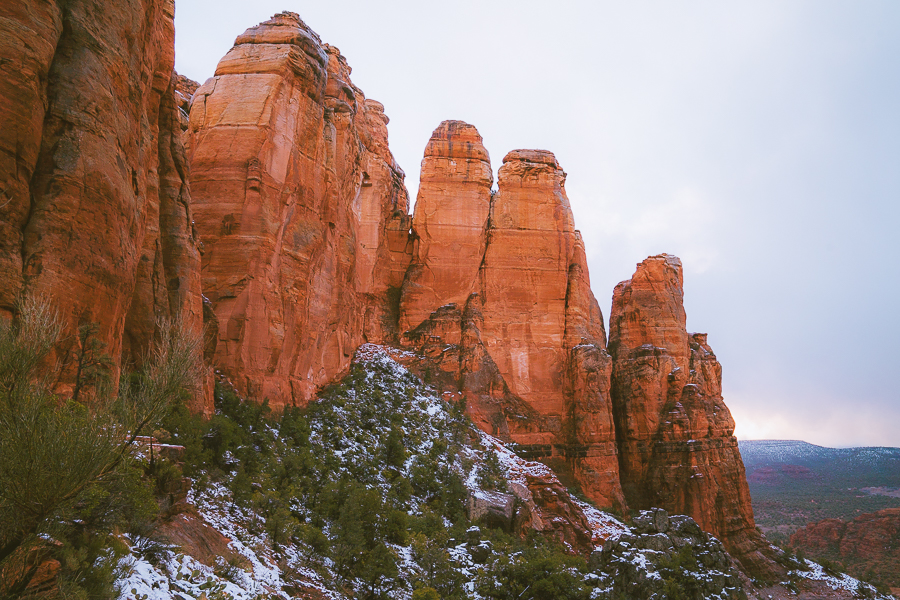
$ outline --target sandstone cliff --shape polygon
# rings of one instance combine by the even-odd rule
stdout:
[[[48,298],[61,315],[67,334],[56,355],[63,364],[71,363],[78,325],[97,323],[97,336],[115,362],[124,355],[139,363],[155,334],[159,317],[180,318],[198,333],[202,325],[198,243],[193,232],[187,169],[182,148],[173,86],[174,34],[172,0],[142,0],[102,4],[74,0],[36,3],[12,2],[0,7],[0,176],[0,316],[14,314],[17,297],[25,293]],[[72,369],[62,369],[61,390],[72,382]],[[194,409],[208,410],[201,402]]]
[[[721,538],[747,569],[767,569],[769,562],[759,552],[763,545],[755,527],[743,464],[733,432],[735,424],[721,396],[721,367],[707,342],[706,334],[687,334],[686,315],[683,306],[683,274],[680,259],[666,254],[651,257],[639,264],[633,278],[616,285],[610,319],[609,349],[613,358],[612,391],[622,486],[627,502],[633,508],[663,507],[671,512],[690,515],[705,530]]]
[[[346,369],[354,351],[363,341],[382,341],[393,336],[398,292],[408,261],[408,201],[401,172],[387,148],[387,118],[380,104],[368,99],[350,81],[350,68],[338,49],[324,44],[294,13],[282,13],[240,35],[231,51],[220,61],[215,75],[195,92],[191,109],[188,141],[197,224],[205,248],[202,264],[203,289],[212,304],[220,325],[215,363],[243,392],[277,407],[308,402],[316,390]]]
[[[703,334],[687,334],[682,299],[682,274],[679,259],[665,255],[649,258],[614,292],[609,353],[602,314],[590,288],[585,252],[565,191],[565,174],[552,152],[516,149],[504,157],[495,193],[489,156],[475,127],[458,121],[443,122],[427,145],[415,215],[411,219],[403,173],[388,150],[385,108],[351,84],[349,65],[337,49],[324,43],[294,13],[282,13],[243,33],[202,87],[173,76],[172,1],[145,0],[101,7],[73,2],[0,7],[0,120],[0,195],[0,316],[9,316],[22,292],[51,297],[63,313],[69,334],[84,322],[96,322],[112,356],[139,360],[155,335],[158,317],[180,317],[197,331],[208,321],[207,356],[245,395],[279,408],[303,404],[347,369],[354,351],[364,342],[395,344],[411,350],[407,359],[449,399],[466,400],[472,418],[483,429],[519,446],[520,453],[552,465],[603,506],[661,507],[689,514],[752,568],[764,565],[730,415],[721,398],[721,368]],[[180,140],[185,123],[178,110],[190,110],[186,160]],[[72,348],[60,347],[59,358],[70,359]]]
[[[438,307],[451,303],[463,306],[473,292],[484,256],[493,180],[489,156],[475,127],[460,121],[444,121],[433,133],[427,145],[421,167],[420,184],[412,225],[415,236],[412,260],[402,289],[400,320],[400,331],[412,330],[426,319]]]
[[[464,395],[472,418],[485,430],[520,445],[521,452],[570,472],[590,496],[605,506],[622,506],[609,390],[610,366],[602,315],[590,288],[583,245],[564,190],[565,175],[552,153],[541,150],[516,150],[508,153],[499,172],[498,191],[492,195],[490,159],[474,126],[449,120],[436,129],[426,149],[413,227],[414,252],[402,290],[400,322],[403,343],[417,348],[429,363],[429,373],[447,393]]]

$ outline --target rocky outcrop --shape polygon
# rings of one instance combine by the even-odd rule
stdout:
[[[486,230],[490,211],[493,179],[489,156],[475,127],[461,121],[444,121],[433,133],[427,145],[421,167],[420,184],[412,225],[415,235],[412,260],[404,282],[401,301],[400,331],[410,331],[424,321],[439,307],[449,304],[464,306],[470,294],[474,293],[487,242]]]
[[[586,493],[603,506],[621,505],[609,388],[610,365],[601,311],[590,289],[583,242],[575,224],[564,187],[565,174],[551,152],[536,150],[515,150],[506,155],[498,176],[498,189],[491,206],[489,238],[482,269],[483,326],[481,333],[487,350],[512,393],[526,402],[541,417],[537,427],[510,422],[510,437],[538,458],[565,457]]]
[[[721,396],[721,367],[707,342],[706,334],[687,334],[683,297],[683,274],[680,259],[670,255],[657,255],[640,263],[633,277],[615,287],[611,316],[609,349],[613,359],[612,391],[622,486],[628,504],[634,508],[663,507],[671,512],[690,515],[703,529],[719,537],[748,569],[767,569],[770,562],[759,553],[764,546],[755,528],[744,468],[733,432],[735,424]]]
[[[490,194],[491,176],[489,158],[474,127],[458,121],[447,121],[434,131],[422,167],[422,183],[413,223],[414,253],[402,290],[400,324],[404,344],[416,348],[427,361],[426,374],[445,392],[465,396],[470,414],[483,430],[520,445],[522,452],[572,474],[591,497],[604,506],[622,506],[609,389],[611,367],[602,315],[590,288],[583,243],[574,222],[564,187],[565,175],[552,153],[541,150],[518,150],[508,153],[499,172],[498,192]]]
[[[319,387],[347,369],[354,350],[364,341],[380,341],[394,337],[400,285],[408,263],[408,201],[401,172],[387,148],[387,118],[380,104],[368,99],[350,81],[350,68],[338,49],[323,43],[294,13],[282,13],[240,35],[211,78],[193,94],[188,139],[197,225],[205,247],[202,265],[203,288],[218,319],[220,331],[214,362],[243,392],[259,400],[268,399],[274,408],[307,402]]]
[[[900,587],[900,507],[861,515],[849,521],[829,519],[810,524],[791,535],[790,546],[801,549],[811,558],[838,561],[844,565],[851,574],[892,587]]]
[[[591,555],[590,563],[612,598],[646,599],[679,597],[744,599],[748,597],[739,573],[720,541],[706,534],[692,518],[680,515],[669,517],[665,511],[656,509],[651,511],[642,511],[635,519],[632,531],[607,541]]]
[[[417,369],[451,399],[464,400],[479,427],[517,445],[522,454],[551,465],[602,506],[665,507],[688,514],[750,565],[762,564],[733,423],[721,395],[721,368],[704,335],[686,333],[680,261],[668,255],[649,258],[614,294],[609,355],[602,314],[591,291],[585,253],[565,192],[565,173],[550,151],[516,149],[505,156],[494,193],[490,158],[475,127],[449,120],[437,127],[426,149],[416,212],[411,219],[403,172],[390,154],[384,108],[352,84],[347,60],[292,13],[282,13],[242,34],[202,87],[173,73],[172,0],[143,0],[99,7],[76,1],[0,7],[0,254],[0,316],[11,316],[22,293],[53,298],[71,335],[81,324],[97,323],[97,336],[112,357],[139,363],[157,335],[160,318],[182,319],[193,332],[206,332],[204,353],[243,394],[278,408],[305,403],[348,368],[353,352],[364,342],[397,344],[416,351]],[[562,495],[563,483],[537,478],[524,484],[533,505],[561,518],[538,526],[576,547],[585,544],[583,516]],[[64,366],[60,390],[72,383],[73,335],[56,353]],[[210,413],[210,403],[198,398],[194,410]],[[187,158],[180,142],[186,128]]]
[[[72,381],[73,332],[82,324],[97,324],[97,336],[115,362],[123,356],[139,364],[156,334],[159,318],[179,318],[198,334],[202,326],[198,244],[193,230],[187,169],[182,150],[173,82],[174,33],[172,0],[146,0],[98,5],[77,0],[68,2],[5,3],[0,12],[0,168],[0,314],[13,315],[18,297],[25,293],[50,299],[64,322],[67,340],[56,350],[63,367],[60,390],[64,392]],[[200,399],[195,410],[208,409]]]
[[[179,123],[182,131],[187,131],[189,124],[189,118],[190,106],[193,95],[199,87],[198,83],[185,76],[174,71],[173,77],[175,89],[175,100],[178,111]]]

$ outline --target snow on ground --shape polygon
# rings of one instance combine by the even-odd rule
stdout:
[[[240,565],[223,563],[212,568],[175,550],[160,549],[153,557],[142,554],[138,544],[127,560],[131,565],[129,575],[120,582],[122,593],[119,600],[173,600],[179,598],[207,598],[211,600],[254,600],[262,596],[287,599],[297,595],[297,584],[307,589],[314,589],[326,598],[341,600],[346,597],[329,589],[328,575],[330,562],[326,559],[314,569],[303,557],[298,546],[282,546],[277,556],[266,537],[260,516],[234,503],[230,490],[223,483],[210,483],[200,490],[195,483],[186,500],[196,507],[199,517],[230,540],[229,546],[240,558]],[[367,383],[393,398],[403,398],[401,409],[405,415],[404,436],[417,441],[408,448],[410,456],[401,469],[408,474],[417,453],[426,454],[438,440],[443,439],[453,417],[448,404],[419,382],[397,359],[410,358],[400,351],[365,343],[358,350],[354,361],[364,364]],[[383,424],[378,424],[370,431],[358,431],[334,439],[334,432],[360,416],[350,411],[358,410],[358,396],[350,389],[350,401],[329,408],[322,421],[310,424],[311,438],[339,458],[341,470],[353,467],[366,475],[367,483],[383,488],[388,485],[373,453],[377,440],[389,433]],[[480,444],[462,446],[449,466],[457,471],[472,495],[501,501],[508,494],[482,489],[480,474],[488,451],[495,453],[500,467],[514,491],[530,497],[527,486],[529,477],[557,480],[552,470],[542,463],[521,458],[496,438],[475,429]],[[616,518],[582,501],[571,499],[583,511],[594,534],[595,546],[632,531]],[[451,561],[468,582],[464,585],[470,597],[477,598],[475,582],[480,566],[472,560],[473,545],[457,539],[448,551]],[[645,572],[648,580],[661,577],[646,556],[654,551],[630,547],[626,559]],[[409,547],[391,545],[403,577],[411,577],[419,568]],[[820,569],[808,578],[829,579]],[[393,593],[399,598],[408,597],[409,591],[397,589]],[[411,514],[419,508],[414,498],[411,502]],[[840,579],[841,586],[853,585]]]
[[[264,535],[251,533],[248,528],[260,517],[233,504],[230,493],[224,485],[213,483],[200,493],[193,486],[187,500],[196,507],[201,518],[209,525],[230,540],[229,547],[246,561],[242,567],[228,566],[224,561],[215,568],[204,565],[192,557],[175,550],[164,550],[157,553],[157,559],[152,562],[135,550],[126,560],[130,565],[128,576],[119,582],[122,600],[171,600],[179,598],[219,598],[223,600],[254,600],[261,597],[290,599],[294,596],[284,588],[299,584],[308,589],[314,589],[328,598],[342,600],[343,596],[329,590],[318,574],[310,568],[299,565],[296,548],[284,548],[283,562],[291,566],[292,576],[289,582],[278,565]]]
[[[840,574],[840,576],[834,576],[827,574],[822,566],[809,560],[804,560],[809,570],[805,571],[793,571],[790,573],[814,581],[820,581],[824,583],[834,590],[842,590],[855,593],[861,586],[869,588],[874,595],[875,589],[868,584],[863,583],[847,574]]]
[[[590,525],[593,535],[594,544],[598,547],[602,547],[602,542],[611,539],[617,539],[622,535],[626,533],[630,533],[630,528],[608,513],[606,513],[574,497],[573,502],[582,510]]]

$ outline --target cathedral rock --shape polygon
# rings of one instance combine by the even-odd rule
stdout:
[[[768,561],[759,551],[765,547],[756,528],[743,464],[733,432],[735,424],[721,394],[722,369],[707,341],[707,334],[687,333],[683,297],[683,276],[681,260],[666,254],[648,258],[638,265],[634,277],[615,286],[610,323],[609,349],[613,358],[612,389],[622,488],[629,506],[638,509],[661,506],[674,513],[691,515],[701,527],[723,539],[749,570],[764,570]]]
[[[219,326],[214,363],[242,392],[278,408],[307,403],[319,388],[347,369],[354,351],[363,341],[383,342],[393,334],[399,288],[408,262],[408,200],[401,171],[387,148],[387,118],[380,103],[368,99],[351,83],[349,66],[337,48],[324,44],[295,14],[283,13],[239,36],[230,52],[221,60],[215,74],[194,93],[187,138],[196,223],[204,248],[201,270],[203,291],[212,304]]]
[[[74,1],[0,6],[1,52],[16,59],[0,63],[0,315],[11,317],[23,292],[51,297],[61,312],[69,331],[93,321],[115,360],[138,360],[151,344],[160,317],[178,317],[199,333],[205,324],[207,362],[248,397],[279,409],[311,402],[320,388],[344,374],[356,349],[365,342],[384,344],[450,400],[465,403],[474,422],[530,458],[543,460],[602,507],[654,507],[690,515],[705,529],[720,537],[750,573],[770,568],[754,520],[732,418],[721,397],[721,367],[703,334],[688,334],[683,306],[681,262],[669,254],[649,258],[614,292],[609,338],[590,284],[584,246],[565,192],[565,173],[551,151],[514,149],[503,158],[495,190],[490,157],[476,128],[460,121],[441,122],[426,146],[415,210],[411,217],[403,172],[389,152],[385,108],[353,85],[347,60],[292,13],[283,13],[241,34],[210,79],[198,87],[173,75],[172,0],[137,0],[103,6]],[[212,405],[201,396],[193,408],[208,413]]]

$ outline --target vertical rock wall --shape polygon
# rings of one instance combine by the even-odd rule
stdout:
[[[601,311],[590,289],[584,249],[565,194],[565,174],[549,151],[517,150],[506,155],[494,194],[489,157],[475,128],[459,121],[443,122],[427,146],[415,216],[411,220],[403,176],[388,148],[385,109],[352,85],[348,63],[292,13],[283,13],[239,36],[211,79],[194,92],[188,128],[189,161],[182,151],[173,77],[172,0],[134,0],[101,6],[73,0],[40,4],[8,3],[0,7],[0,306],[0,316],[10,316],[21,293],[46,296],[59,308],[70,335],[83,323],[94,322],[112,357],[139,361],[153,340],[160,317],[179,317],[199,332],[203,321],[201,285],[209,298],[208,319],[218,323],[206,352],[244,393],[278,407],[304,403],[348,366],[353,351],[363,342],[402,343],[419,351],[429,377],[453,397],[466,399],[478,425],[519,445],[523,453],[567,469],[588,495],[604,505],[636,507],[658,506],[689,514],[707,530],[719,535],[749,569],[764,566],[731,417],[721,398],[721,368],[703,334],[686,333],[681,264],[668,254],[649,258],[614,293],[608,354]],[[190,165],[197,229],[204,244],[202,270],[188,182]],[[72,335],[57,353],[64,362],[72,357]],[[209,412],[210,405],[199,399],[195,410]]]
[[[452,303],[462,306],[475,289],[484,254],[493,180],[489,156],[475,127],[461,121],[444,121],[433,133],[427,145],[421,167],[420,184],[413,220],[415,238],[412,262],[406,277],[401,300],[400,331],[411,330],[428,318],[431,312],[442,305]]]
[[[633,277],[615,287],[611,314],[609,350],[613,358],[612,390],[622,485],[628,505],[637,509],[661,507],[674,513],[690,515],[703,529],[721,538],[729,549],[752,572],[769,564],[759,552],[763,545],[755,527],[749,492],[734,430],[734,422],[721,394],[721,367],[707,342],[707,334],[688,334],[683,303],[683,274],[680,259],[670,255],[657,255],[640,263]]]
[[[191,224],[190,194],[171,82],[174,62],[173,0],[134,0],[103,4],[75,0],[34,3],[10,2],[0,7],[0,182],[0,313],[13,314],[17,297],[24,293],[44,297],[60,312],[67,334],[56,353],[62,364],[71,363],[75,331],[80,324],[97,323],[98,336],[115,362],[125,355],[139,363],[155,334],[159,317],[178,317],[198,332],[202,326],[202,306],[198,272],[199,252]],[[72,368],[63,369],[61,391],[72,383]]]
[[[351,83],[349,66],[336,48],[324,44],[294,13],[282,13],[240,35],[231,51],[220,61],[215,75],[193,94],[188,141],[198,228],[205,247],[202,264],[203,287],[220,323],[215,363],[242,391],[259,400],[268,399],[275,408],[308,402],[316,390],[347,368],[353,352],[363,341],[381,342],[395,334],[398,292],[408,261],[408,201],[401,172],[387,149],[387,119],[380,104],[369,100]]]
[[[449,120],[436,129],[427,147],[422,167],[422,182],[412,228],[416,246],[402,292],[400,326],[404,342],[417,348],[426,357],[444,390],[465,395],[471,416],[482,428],[519,444],[522,452],[570,472],[590,495],[603,505],[622,506],[609,391],[610,366],[602,315],[590,288],[583,243],[574,222],[564,187],[565,175],[550,151],[518,150],[508,153],[499,172],[499,190],[492,195],[489,157],[474,126]]]

